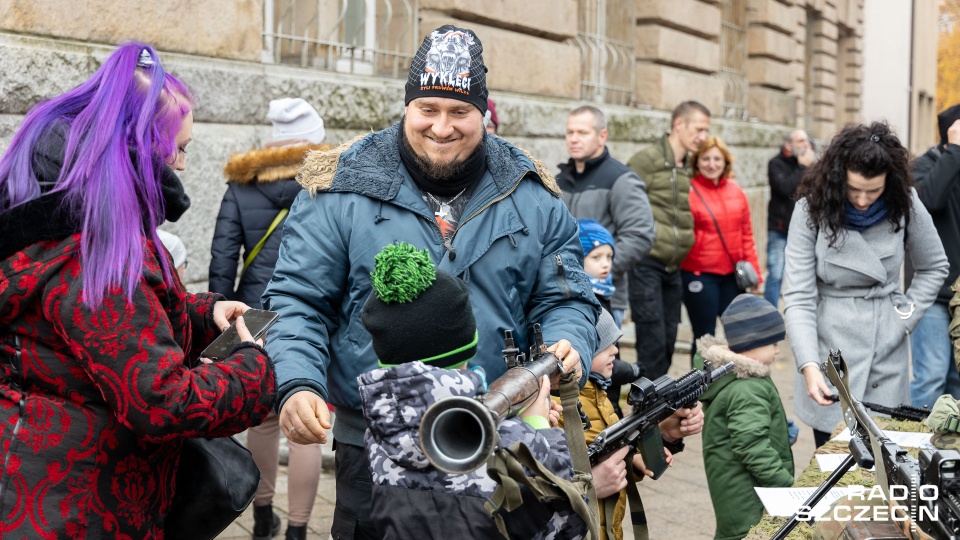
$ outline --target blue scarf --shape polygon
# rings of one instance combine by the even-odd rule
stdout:
[[[608,276],[605,280],[590,276],[590,281],[593,292],[598,295],[608,298],[612,297],[616,289],[612,282],[612,276]]]
[[[844,215],[845,219],[844,228],[856,231],[863,231],[869,228],[883,220],[887,216],[888,210],[885,203],[885,199],[881,197],[865,210],[858,210],[851,205],[849,201],[845,201],[845,211]]]
[[[589,380],[594,382],[594,383],[601,391],[606,392],[609,387],[611,386],[612,382],[611,378],[607,378],[595,372],[591,371],[588,376]]]

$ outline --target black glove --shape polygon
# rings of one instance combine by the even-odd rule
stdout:
[[[612,384],[617,386],[631,383],[635,381],[643,375],[643,369],[640,365],[629,363],[615,358],[613,365],[613,371],[611,377]]]

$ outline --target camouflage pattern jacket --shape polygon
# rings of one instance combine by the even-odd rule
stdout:
[[[427,460],[421,449],[418,431],[421,418],[427,409],[438,400],[453,396],[473,397],[483,390],[484,382],[475,371],[449,370],[429,367],[419,361],[385,369],[376,369],[357,377],[367,427],[365,443],[373,480],[373,520],[381,538],[418,540],[460,538],[492,538],[501,537],[493,520],[483,507],[498,485],[488,476],[485,466],[468,474],[453,475],[436,470]],[[582,520],[565,505],[547,506],[525,496],[523,505],[513,513],[503,515],[511,538],[538,539],[572,539],[585,537],[586,528]],[[573,468],[570,452],[561,429],[554,428],[537,431],[518,418],[508,418],[501,423],[498,430],[504,447],[521,441],[530,448],[535,458],[558,476],[570,480]]]

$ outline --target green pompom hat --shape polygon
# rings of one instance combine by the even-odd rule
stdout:
[[[386,246],[375,258],[375,266],[371,274],[372,292],[363,309],[362,321],[372,338],[372,344],[382,368],[418,360],[439,367],[455,367],[465,364],[476,355],[478,334],[466,284],[460,279],[436,268],[426,250],[421,250],[407,243],[397,243]]]

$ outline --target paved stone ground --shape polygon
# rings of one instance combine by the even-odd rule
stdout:
[[[707,540],[713,537],[715,522],[703,467],[700,436],[687,438],[685,451],[677,456],[673,466],[660,480],[640,482],[639,489],[649,521],[652,540]],[[308,527],[310,539],[328,540],[334,511],[335,489],[332,461],[333,453],[328,446],[324,451],[324,464],[317,498]],[[780,392],[788,417],[792,417],[794,364],[789,345],[785,342],[781,346],[781,354],[774,366],[772,377]],[[681,325],[677,349],[669,375],[678,377],[690,369],[688,347],[690,336],[688,327]],[[798,442],[792,447],[797,473],[806,467],[814,451],[813,437],[810,429],[803,425]],[[253,510],[249,509],[218,538],[222,540],[246,540],[252,537]],[[274,505],[286,525],[287,496],[286,492],[287,476],[286,466],[281,468]],[[633,327],[628,325],[625,329],[623,357],[630,362],[637,357],[632,345]],[[625,538],[632,539],[632,531],[626,522]]]

